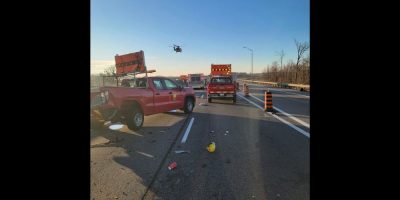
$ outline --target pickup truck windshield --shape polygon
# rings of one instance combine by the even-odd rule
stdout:
[[[232,83],[231,79],[228,77],[215,77],[217,78],[213,78],[211,79],[211,83],[217,83],[217,84],[219,83],[228,84]]]

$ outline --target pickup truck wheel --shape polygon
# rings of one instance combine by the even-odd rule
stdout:
[[[140,129],[142,127],[144,119],[144,117],[143,113],[140,109],[136,108],[126,114],[125,118],[126,118],[128,128],[135,131]]]
[[[193,100],[190,98],[186,98],[184,109],[184,113],[189,114],[187,113],[191,113],[193,111],[194,105]]]
[[[212,101],[212,99],[210,98],[208,98],[208,103],[211,103]]]
[[[236,103],[236,96],[234,96],[233,99],[233,103]]]

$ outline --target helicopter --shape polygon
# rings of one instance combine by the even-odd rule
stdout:
[[[173,47],[175,52],[178,53],[178,52],[182,52],[182,48],[178,45],[172,44],[174,45],[169,47]]]

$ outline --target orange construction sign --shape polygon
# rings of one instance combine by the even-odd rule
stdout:
[[[180,75],[180,80],[187,81],[188,80],[188,76],[186,75]]]
[[[115,57],[116,67],[116,73],[119,74],[123,74],[137,72],[145,72],[146,68],[145,66],[144,53],[143,51],[138,51],[140,52],[131,53],[123,55],[118,55],[118,53]]]
[[[211,67],[211,74],[212,76],[219,75],[225,75],[230,76],[231,74],[231,64],[212,64]]]

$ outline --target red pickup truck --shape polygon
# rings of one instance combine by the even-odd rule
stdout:
[[[91,93],[91,114],[92,120],[101,121],[109,120],[113,122],[123,122],[130,130],[137,130],[141,128],[144,120],[144,116],[170,111],[171,110],[180,109],[187,113],[191,113],[194,108],[196,99],[193,89],[190,87],[183,87],[172,80],[164,77],[145,77],[141,78],[129,78],[123,79],[120,86],[112,87],[110,86],[100,87],[99,91]]]
[[[207,86],[207,90],[208,102],[211,103],[213,98],[214,99],[232,99],[233,103],[236,103],[236,84],[233,82],[231,72],[231,64],[212,64],[211,67],[211,76],[209,84]]]

